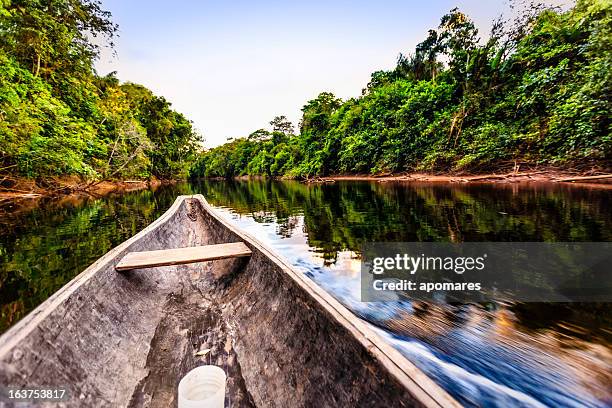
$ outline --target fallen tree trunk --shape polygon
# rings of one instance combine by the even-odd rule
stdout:
[[[490,179],[504,179],[514,177],[528,177],[533,175],[545,173],[544,171],[536,171],[534,172],[513,173],[499,174],[490,174],[486,175],[469,177],[461,178],[461,180],[467,182],[483,180]]]
[[[610,178],[612,178],[612,174],[606,174],[602,175],[588,176],[572,177],[568,178],[556,179],[553,181],[558,182],[570,182],[579,181],[596,180],[600,180]]]

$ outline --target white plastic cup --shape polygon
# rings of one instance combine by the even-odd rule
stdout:
[[[182,378],[178,386],[178,408],[224,408],[226,379],[226,375],[223,369],[217,366],[211,365],[204,365],[193,369]]]

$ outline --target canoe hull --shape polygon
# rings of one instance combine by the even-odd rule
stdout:
[[[0,338],[0,384],[21,387],[31,386],[68,387],[68,406],[174,406],[178,380],[191,369],[202,364],[217,364],[228,372],[228,402],[233,406],[298,407],[351,406],[457,406],[455,401],[335,300],[255,239],[219,218],[201,196],[182,196],[160,219],[103,257],[40,306]],[[136,270],[118,273],[113,268],[126,252],[225,243],[243,241],[252,251],[251,257]]]

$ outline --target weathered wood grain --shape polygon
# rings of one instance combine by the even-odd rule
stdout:
[[[117,271],[163,266],[185,264],[208,261],[237,257],[246,257],[251,255],[250,249],[242,242],[232,242],[234,243],[219,244],[200,246],[149,251],[131,252],[127,253],[115,267]]]

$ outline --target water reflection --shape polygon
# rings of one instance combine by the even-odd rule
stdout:
[[[441,306],[407,301],[384,303],[359,302],[359,250],[365,241],[612,241],[611,191],[555,185],[472,185],[341,182],[326,185],[255,180],[234,182],[204,181],[102,198],[69,198],[62,201],[40,202],[30,208],[5,208],[0,220],[0,332],[7,328],[103,254],[150,223],[171,205],[176,195],[201,192],[226,217],[264,241],[374,327],[394,346],[466,405],[495,405],[604,406],[612,403],[608,384],[612,383],[610,304],[559,305],[539,304]]]
[[[198,187],[212,204],[221,208],[226,217],[269,244],[358,315],[371,323],[390,342],[464,404],[504,406],[605,406],[612,402],[608,384],[612,383],[610,339],[610,304],[496,304],[444,306],[402,301],[383,303],[363,303],[359,301],[359,250],[364,241],[609,241],[612,237],[612,219],[609,207],[610,192],[550,185],[485,185],[469,186],[386,183],[343,183],[307,185],[289,182],[282,183],[255,181],[231,183],[206,181]]]
[[[111,249],[138,232],[157,218],[171,205],[179,192],[190,193],[189,186],[182,185],[156,190],[147,190],[98,198],[90,196],[69,196],[59,200],[39,201],[29,201],[6,205],[0,209],[0,334],[92,263]]]

